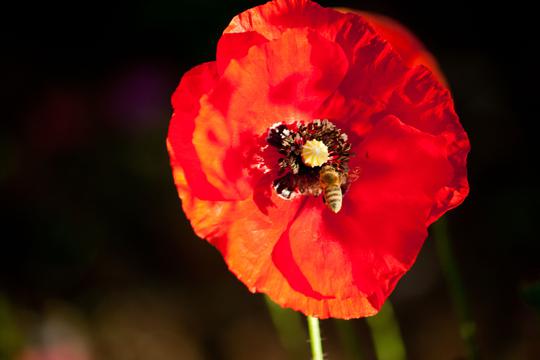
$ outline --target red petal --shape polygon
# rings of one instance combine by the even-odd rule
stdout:
[[[394,117],[389,116],[377,124],[357,150],[358,158],[352,166],[359,166],[361,175],[346,194],[342,211],[335,216],[316,199],[311,199],[289,230],[291,252],[290,263],[296,264],[310,286],[308,296],[313,297],[313,293],[339,300],[362,297],[366,298],[375,309],[379,309],[401,276],[410,268],[420,249],[427,234],[426,229],[432,206],[438,192],[460,175],[455,173],[447,156],[447,144],[445,139],[421,132],[404,124]],[[334,307],[329,307],[329,316],[336,316]]]
[[[218,43],[217,49],[216,60],[219,74],[223,74],[230,61],[234,59],[238,60],[247,55],[250,47],[269,41],[257,32],[249,31],[251,32],[223,34]]]
[[[229,124],[234,127],[242,127],[259,135],[265,132],[273,123],[293,118],[297,119],[307,117],[310,121],[312,112],[334,92],[346,73],[348,64],[340,47],[311,31],[303,29],[285,31],[279,39],[250,48],[248,55],[236,61],[231,62],[210,98],[211,103],[226,117],[236,124]]]
[[[294,120],[312,120],[312,114],[336,89],[347,70],[347,62],[340,47],[308,30],[287,30],[280,39],[251,47],[247,55],[240,59],[231,61],[224,73],[209,96],[203,96],[200,100],[201,107],[195,122],[195,128],[193,134],[193,144],[200,161],[200,167],[210,183],[230,199],[245,199],[251,191],[248,173],[250,166],[248,154],[258,146],[257,142],[260,136],[265,134],[268,128],[277,122]]]
[[[354,60],[346,77],[340,87],[340,92],[348,98],[356,98],[368,102],[384,102],[392,92],[403,80],[407,73],[408,69],[388,44],[379,38],[375,37],[368,42],[363,42],[358,45],[354,52]]]
[[[192,142],[192,138],[195,127],[195,119],[199,113],[200,107],[199,101],[202,95],[210,91],[214,86],[217,79],[217,74],[214,62],[199,65],[184,74],[180,83],[172,98],[172,103],[174,108],[174,112],[171,120],[167,139],[167,143],[172,165],[174,167],[179,166],[185,170],[186,176],[186,180],[194,195],[204,199],[223,199],[223,195],[214,185],[210,184],[205,173],[202,171],[200,158]]]
[[[399,117],[401,121],[421,131],[442,137],[447,143],[447,155],[456,175],[445,189],[440,189],[428,223],[431,223],[440,217],[446,211],[460,204],[468,194],[469,190],[467,179],[467,173],[466,160],[470,147],[467,135],[463,129],[455,112],[450,92],[436,81],[430,71],[420,65],[408,74],[407,79],[397,91],[395,91],[389,102],[386,112]]]
[[[390,116],[379,122],[357,150],[359,155],[352,166],[359,166],[362,171],[359,179],[353,183],[345,197],[343,210],[337,216],[329,212],[318,197],[285,202],[272,194],[268,215],[264,215],[251,199],[239,202],[221,202],[201,201],[181,191],[184,209],[198,235],[206,238],[220,249],[230,269],[253,291],[265,292],[281,305],[290,307],[321,318],[332,317],[347,318],[371,315],[378,310],[399,279],[411,266],[425,238],[428,216],[437,193],[458,177],[447,157],[448,145],[444,137],[423,133]],[[182,176],[176,175],[178,186],[182,189]]]
[[[349,134],[353,141],[353,148],[357,148],[355,142],[359,141],[384,117],[390,115],[398,117],[402,122],[423,132],[443,137],[448,145],[448,157],[456,173],[459,173],[448,186],[439,191],[429,222],[433,222],[448,210],[460,204],[469,192],[466,169],[466,158],[470,148],[468,137],[463,129],[455,112],[450,92],[442,86],[428,69],[421,65],[411,69],[404,67],[388,45],[380,46],[380,40],[374,38],[369,45],[358,48],[358,54],[339,90],[316,112],[317,117],[331,119]],[[354,80],[359,78],[363,79],[362,83]]]
[[[271,204],[265,213],[261,212],[256,202],[251,199],[240,201],[207,201],[193,197],[186,181],[182,168],[176,166],[173,170],[175,182],[182,200],[182,206],[197,235],[206,239],[219,249],[231,271],[253,292],[264,292],[280,305],[292,308],[310,315],[326,318],[330,316],[341,318],[348,318],[373,315],[377,311],[365,296],[358,296],[345,299],[336,299],[322,296],[312,289],[309,283],[292,257],[289,229],[300,212],[305,201],[301,199],[286,201],[279,198],[273,193],[268,200]]]
[[[287,29],[303,29],[308,28],[328,40],[340,46],[349,60],[353,61],[352,54],[358,45],[368,43],[376,34],[372,27],[361,17],[354,14],[344,14],[329,8],[324,8],[313,2],[306,0],[276,0],[248,10],[235,17],[226,29],[224,34],[239,33],[258,33],[263,37],[270,40],[280,38]]]
[[[313,2],[306,0],[276,0],[247,10],[233,18],[229,26],[225,29],[224,33],[239,33],[255,31],[267,39],[272,40],[280,38],[286,29],[301,28],[309,28],[315,30],[324,37],[329,34],[331,37],[335,36],[337,26],[344,23],[345,19],[343,15],[331,9],[324,8]]]
[[[382,15],[345,9],[340,9],[346,12],[354,12],[364,17],[381,37],[390,43],[392,47],[400,56],[408,67],[414,67],[418,65],[423,65],[432,71],[438,81],[446,86],[447,82],[437,62],[431,53],[427,51],[421,41],[411,32],[405,27],[396,21]]]

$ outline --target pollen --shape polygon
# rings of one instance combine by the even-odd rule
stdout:
[[[313,167],[320,166],[326,163],[329,159],[329,153],[328,148],[322,141],[316,140],[309,140],[303,145],[301,155],[303,162],[308,166]]]

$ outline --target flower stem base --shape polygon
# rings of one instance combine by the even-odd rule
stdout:
[[[308,316],[307,319],[308,327],[309,331],[311,348],[312,354],[312,360],[323,360],[322,340],[321,340],[319,323],[319,319],[314,317]]]

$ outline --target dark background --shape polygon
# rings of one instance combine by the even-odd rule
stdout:
[[[87,2],[25,4],[3,9],[1,30],[0,201],[0,359],[50,359],[31,355],[56,352],[57,359],[279,359],[285,356],[260,295],[252,295],[227,270],[218,252],[193,235],[174,190],[164,141],[171,112],[169,100],[182,74],[197,63],[213,60],[219,34],[235,14],[262,2],[201,0],[191,2],[160,0],[114,4]],[[469,159],[471,194],[464,204],[447,215],[453,246],[477,325],[480,352],[485,359],[532,359],[540,357],[540,320],[534,308],[534,284],[540,277],[537,216],[540,203],[537,169],[538,73],[534,12],[521,2],[481,2],[347,1],[320,1],[323,6],[344,6],[381,13],[400,21],[418,35],[439,61],[452,89],[458,114],[471,139],[472,149]],[[449,294],[440,269],[432,239],[428,239],[412,271],[402,279],[392,298],[410,359],[457,359],[465,353]],[[331,320],[322,322],[329,359],[343,359]],[[368,359],[374,356],[364,320],[354,322]]]

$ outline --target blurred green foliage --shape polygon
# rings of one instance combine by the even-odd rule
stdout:
[[[24,340],[12,311],[11,307],[5,298],[0,293],[0,360],[8,360],[13,359],[14,355],[19,351],[22,346]]]

